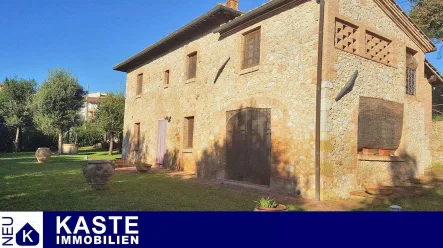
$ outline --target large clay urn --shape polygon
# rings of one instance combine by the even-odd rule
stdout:
[[[104,160],[92,160],[83,166],[83,174],[87,181],[93,189],[99,190],[103,190],[107,188],[107,184],[110,180],[114,173],[114,169],[110,161]]]
[[[48,148],[38,148],[35,154],[36,157],[39,163],[47,163],[49,160],[52,154],[51,150]]]
[[[77,155],[78,153],[78,146],[74,144],[63,144],[62,147],[62,153],[68,155]]]

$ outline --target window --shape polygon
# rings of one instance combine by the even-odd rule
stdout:
[[[193,148],[193,142],[194,124],[194,117],[186,117],[184,121],[184,126],[183,145],[185,149],[188,149]]]
[[[164,86],[166,89],[169,85],[170,81],[170,71],[168,70],[167,69],[164,73]]]
[[[134,149],[132,150],[138,151],[140,147],[140,123],[135,123],[134,128],[134,143],[133,141]]]
[[[138,96],[142,94],[142,90],[143,78],[143,74],[139,74],[137,77],[137,82],[136,95]]]
[[[406,58],[406,94],[409,95],[415,96],[416,94],[416,73],[418,65],[418,63],[414,56],[416,52],[410,49],[407,49]]]
[[[243,52],[242,69],[247,69],[252,67],[257,66],[260,64],[260,40],[261,32],[260,28],[250,32],[244,35]]]
[[[197,52],[196,52],[189,54],[187,60],[187,80],[196,78],[197,68]]]

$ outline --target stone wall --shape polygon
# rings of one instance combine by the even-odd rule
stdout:
[[[433,121],[433,127],[431,139],[432,158],[434,164],[443,164],[443,121]]]
[[[167,127],[167,168],[196,172],[200,178],[224,179],[226,164],[226,112],[248,107],[271,108],[272,163],[271,174],[271,190],[313,198],[315,190],[315,125],[319,13],[319,5],[314,1],[309,1],[250,23],[234,33],[222,36],[209,32],[128,73],[127,77],[125,122],[124,157],[130,160],[154,164],[156,156],[158,120],[172,117]],[[429,146],[431,123],[431,87],[424,77],[424,55],[414,42],[385,14],[373,0],[335,0],[326,2],[326,12],[321,121],[321,199],[348,198],[350,192],[361,189],[363,184],[376,183],[395,185],[411,177],[419,177],[432,162]],[[395,153],[402,159],[398,161],[369,161],[360,159],[357,147],[359,96],[374,97],[403,104],[405,113],[400,147]],[[335,26],[336,18],[381,36],[392,41],[392,59],[377,62],[353,51],[354,47],[338,49],[335,44]],[[261,27],[261,62],[259,67],[252,71],[241,71],[242,34]],[[417,51],[416,58],[419,64],[416,96],[406,96],[405,91],[405,64],[407,47]],[[183,149],[183,132],[184,118],[194,115],[194,149]],[[196,51],[198,52],[197,79],[192,81],[185,80],[186,56]],[[359,74],[353,90],[339,101],[334,99],[357,69]],[[133,148],[135,123],[141,123],[141,148],[137,152]],[[143,94],[139,97],[135,96],[137,74],[144,73]],[[170,85],[164,88],[163,77],[165,70],[170,70]],[[228,58],[230,59],[217,81],[214,81],[219,70]],[[364,42],[366,33],[358,32],[355,37]],[[355,44],[356,48],[362,48],[361,44]]]
[[[339,0],[337,1],[327,1],[325,48],[325,69],[323,73],[324,80],[331,82],[333,87],[330,91],[330,107],[327,117],[330,123],[328,140],[323,140],[322,161],[322,198],[348,198],[350,192],[361,189],[364,184],[372,184],[376,183],[390,185],[398,184],[410,177],[417,177],[423,175],[424,169],[432,164],[429,146],[429,135],[431,119],[431,86],[424,77],[424,54],[417,46],[383,11],[373,0]],[[359,99],[361,96],[372,97],[404,104],[404,114],[403,132],[400,147],[395,153],[406,162],[378,161],[360,161],[357,147]],[[365,54],[366,31],[378,35],[391,41],[391,58],[387,61],[376,62]],[[406,69],[406,47],[417,51],[416,58],[419,64],[417,71],[417,92],[416,96],[405,95]],[[347,48],[343,50],[338,48],[335,43],[335,26],[337,20],[349,24],[358,30],[354,35],[356,41],[355,50]],[[333,100],[357,70],[359,74],[352,91],[338,101]]]
[[[158,120],[168,116],[172,117],[167,127],[167,138],[166,142],[168,167],[188,171],[196,171],[199,177],[208,178],[223,177],[226,164],[225,144],[226,134],[226,112],[246,107],[271,108],[272,161],[271,180],[271,190],[278,190],[292,194],[300,193],[308,197],[314,197],[315,112],[316,72],[319,6],[315,1],[308,1],[243,28],[236,33],[222,37],[218,34],[208,33],[127,74],[124,156],[133,161],[137,159],[154,165],[156,156]],[[261,27],[261,62],[258,70],[247,73],[240,70],[242,33]],[[193,149],[183,149],[183,119],[188,116],[194,116],[195,120]],[[194,82],[185,81],[185,68],[186,56],[194,51],[198,53],[197,77]],[[134,123],[140,123],[142,147],[139,151],[133,151],[133,131]],[[140,98],[135,96],[136,80],[139,73],[144,73],[143,92]],[[170,69],[170,84],[167,89],[163,84],[163,72]],[[219,69],[229,57],[229,62],[216,82],[214,80]]]

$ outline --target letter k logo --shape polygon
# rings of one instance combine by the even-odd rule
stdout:
[[[23,226],[23,228],[19,230],[16,234],[16,241],[17,245],[22,246],[35,246],[39,244],[40,234],[28,223]]]

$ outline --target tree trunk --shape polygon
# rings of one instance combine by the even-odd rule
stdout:
[[[16,131],[16,135],[14,143],[14,151],[15,153],[19,152],[19,141],[20,127],[17,127]]]
[[[63,133],[62,129],[59,129],[58,132],[58,152],[61,156],[62,154],[62,148],[63,142],[62,137],[63,139]]]
[[[110,134],[110,140],[109,151],[109,155],[112,155],[113,147],[113,136],[114,135]]]

